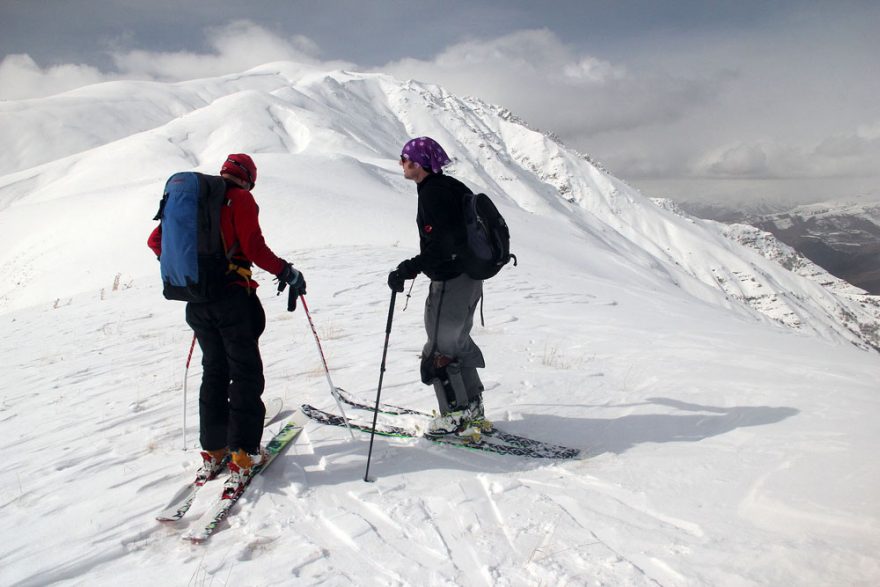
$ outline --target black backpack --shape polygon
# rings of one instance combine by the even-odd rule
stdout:
[[[220,213],[223,206],[228,205],[226,197],[226,183],[221,177],[192,172],[181,172],[173,175],[167,180],[159,211],[154,219],[161,221],[161,243],[160,270],[163,283],[163,294],[167,299],[191,302],[206,302],[220,299],[225,289],[233,250],[226,251],[220,228]]]
[[[466,242],[459,256],[462,268],[467,275],[473,279],[485,280],[495,276],[512,258],[515,267],[517,263],[516,256],[509,253],[510,233],[506,222],[488,196],[481,193],[477,194],[467,193],[463,199],[463,215],[465,224]]]

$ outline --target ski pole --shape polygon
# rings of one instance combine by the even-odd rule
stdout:
[[[187,450],[186,432],[187,420],[187,386],[188,372],[196,341],[196,336],[194,332],[186,363],[183,385],[183,451]]]
[[[300,295],[300,299],[309,322],[323,365],[327,381],[330,387],[332,397],[334,398],[349,432],[353,440],[354,434],[349,423],[339,398],[339,395],[332,381],[329,370],[321,344],[304,295]]]
[[[391,329],[396,296],[396,291],[392,290],[390,305],[387,321],[385,338],[383,352],[380,367],[380,373],[376,399],[376,408],[374,411],[367,462],[364,479],[365,482],[373,482],[374,480],[369,478],[369,472],[374,439],[375,435],[379,405],[385,369],[387,353]]]

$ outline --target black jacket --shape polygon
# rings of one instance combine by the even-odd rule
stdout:
[[[463,272],[456,258],[458,252],[465,245],[466,237],[463,214],[463,196],[472,192],[463,183],[450,176],[442,174],[431,174],[417,185],[418,197],[418,206],[417,221],[420,238],[420,254],[410,260],[415,268],[424,273],[432,280],[443,281],[457,277]]]

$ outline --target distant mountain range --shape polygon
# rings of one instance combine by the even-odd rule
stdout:
[[[679,207],[692,216],[727,223],[748,224],[769,232],[833,275],[873,294],[880,294],[880,200],[863,197],[849,200],[825,202],[798,206],[788,210],[774,209],[766,205],[747,209],[726,207],[715,204],[679,203]]]

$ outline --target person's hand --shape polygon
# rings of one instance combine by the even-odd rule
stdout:
[[[411,258],[400,263],[395,270],[390,273],[388,277],[388,286],[394,291],[399,292],[403,292],[404,288],[404,282],[409,279],[413,279],[418,275],[419,271]]]
[[[295,311],[298,297],[306,294],[306,282],[301,272],[297,270],[289,263],[285,262],[284,268],[276,277],[278,280],[278,295],[288,286],[291,286],[288,295],[288,305],[287,310],[291,312]]]
[[[399,293],[404,291],[404,286],[405,278],[400,274],[399,270],[396,269],[388,274],[388,285],[391,290]]]
[[[301,272],[294,268],[292,264],[285,262],[285,266],[283,270],[275,276],[278,280],[278,292],[282,293],[287,286],[291,286],[291,295],[298,297],[306,294],[306,282]]]

